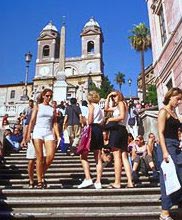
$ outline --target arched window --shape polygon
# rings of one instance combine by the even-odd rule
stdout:
[[[45,45],[43,48],[43,57],[48,57],[50,52],[50,49],[48,45]]]
[[[87,45],[87,52],[90,53],[94,53],[94,42],[93,41],[89,41]]]

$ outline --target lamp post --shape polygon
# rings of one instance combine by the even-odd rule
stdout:
[[[132,79],[130,77],[128,80],[129,88],[130,97],[131,99],[132,95],[131,92],[132,94],[131,89]]]
[[[25,54],[26,69],[25,80],[25,88],[23,93],[23,97],[22,95],[21,100],[26,101],[29,99],[28,94],[27,86],[28,82],[29,67],[30,61],[31,63],[32,56],[33,55],[29,52]]]

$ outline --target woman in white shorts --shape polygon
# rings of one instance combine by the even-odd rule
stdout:
[[[27,140],[28,143],[31,139],[31,132],[33,127],[33,132],[32,136],[36,154],[36,168],[38,184],[37,187],[38,189],[44,188],[45,184],[44,183],[44,175],[46,171],[51,164],[54,158],[56,147],[56,137],[58,141],[60,138],[58,126],[57,121],[56,113],[53,108],[49,103],[52,97],[53,93],[51,89],[44,89],[40,95],[40,104],[36,105],[33,110],[31,118],[28,129]],[[45,146],[46,156],[45,162],[44,164],[43,146]]]

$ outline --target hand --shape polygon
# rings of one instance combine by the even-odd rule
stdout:
[[[31,135],[27,135],[25,142],[27,143],[30,142],[31,138]]]
[[[167,164],[169,161],[169,153],[167,152],[163,154],[163,159]]]
[[[111,118],[108,118],[106,122],[107,125],[111,120]]]
[[[24,138],[20,144],[21,147],[27,147],[27,144],[25,139]]]

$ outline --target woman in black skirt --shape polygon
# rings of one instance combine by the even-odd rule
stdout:
[[[122,163],[124,166],[125,170],[128,180],[127,188],[128,186],[129,188],[133,187],[131,171],[127,155],[128,137],[128,133],[126,127],[128,112],[128,107],[127,102],[126,102],[122,93],[118,91],[112,91],[107,97],[105,104],[105,111],[107,112],[111,111],[114,115],[108,119],[106,124],[106,128],[108,127],[110,133],[109,136],[109,146],[111,147],[113,154],[114,158],[115,180],[108,188],[120,188],[121,186],[121,179]]]
[[[88,95],[88,103],[89,101],[88,109],[88,113],[87,124],[91,125],[92,134],[91,132],[91,137],[90,150],[94,152],[94,156],[96,163],[96,169],[97,175],[96,180],[93,186],[97,189],[101,189],[102,187],[101,183],[102,169],[102,165],[101,150],[103,146],[103,142],[102,125],[104,119],[104,115],[103,111],[98,104],[100,100],[100,98],[99,94],[95,91],[90,91]],[[85,152],[80,155],[82,166],[84,170],[85,175],[85,179],[83,181],[78,187],[79,188],[85,188],[90,186],[93,184],[90,173],[90,169],[88,159],[88,153],[90,152]]]

